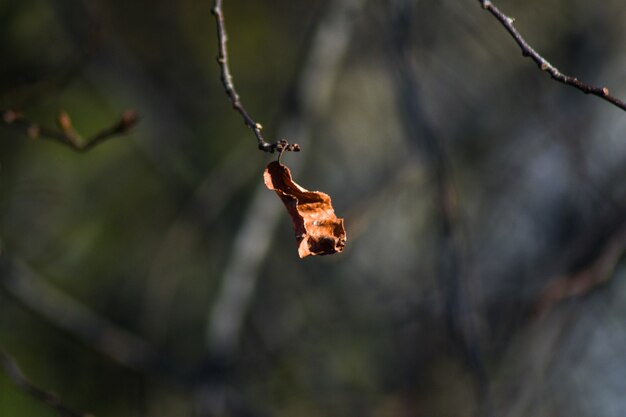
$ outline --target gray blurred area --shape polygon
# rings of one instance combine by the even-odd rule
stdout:
[[[507,31],[474,0],[224,0],[231,68],[240,97],[268,140],[286,138],[304,149],[281,157],[304,187],[329,193],[338,216],[344,217],[349,241],[343,254],[299,260],[289,218],[279,199],[262,185],[262,171],[276,156],[257,151],[254,137],[228,102],[218,76],[216,31],[209,1],[0,0],[0,109],[14,109],[43,125],[53,126],[58,111],[68,111],[78,131],[88,135],[112,123],[124,109],[135,108],[142,120],[130,134],[110,139],[83,155],[52,141],[31,138],[0,123],[0,346],[13,357],[32,382],[59,395],[63,402],[98,417],[246,416],[257,417],[624,417],[626,407],[626,113],[604,101],[553,81],[522,54]],[[562,71],[626,99],[626,3],[622,0],[494,0],[537,51]],[[53,409],[29,396],[0,371],[0,417],[59,415]]]

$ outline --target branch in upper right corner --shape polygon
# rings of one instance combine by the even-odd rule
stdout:
[[[514,25],[514,19],[501,12],[490,0],[478,0],[484,9],[490,12],[501,24],[513,38],[520,48],[523,56],[528,57],[534,61],[542,71],[549,73],[552,79],[575,88],[585,93],[594,95],[608,102],[626,112],[626,103],[618,98],[612,95],[607,87],[599,87],[588,84],[581,81],[576,77],[565,75],[561,71],[551,64],[532,47],[521,35]]]

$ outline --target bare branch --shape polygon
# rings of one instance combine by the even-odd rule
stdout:
[[[218,54],[217,61],[219,65],[221,74],[221,80],[227,95],[231,102],[234,109],[241,115],[246,126],[250,128],[254,134],[258,142],[258,148],[263,151],[273,153],[277,151],[281,154],[285,151],[290,151],[299,152],[301,147],[297,144],[290,144],[283,139],[273,143],[266,142],[261,133],[263,127],[251,117],[243,105],[235,88],[232,75],[230,71],[227,46],[227,35],[222,7],[223,0],[215,0],[212,13],[215,17],[217,25],[218,45]]]
[[[8,377],[13,383],[17,387],[28,395],[38,400],[58,412],[63,417],[87,417],[88,414],[77,411],[64,404],[60,398],[55,394],[37,386],[30,381],[24,374],[13,357],[7,353],[4,349],[0,347],[0,366]]]
[[[522,55],[531,59],[538,65],[541,70],[549,73],[552,79],[575,88],[587,94],[595,95],[621,109],[626,111],[626,102],[623,101],[611,95],[607,87],[597,87],[583,82],[572,76],[565,75],[531,47],[514,26],[514,19],[504,14],[489,0],[478,0],[484,9],[488,10],[505,28],[519,46],[522,52]]]
[[[69,115],[65,112],[60,112],[57,118],[58,129],[47,128],[27,119],[20,113],[10,109],[1,111],[2,116],[0,120],[4,124],[15,128],[25,133],[33,139],[40,138],[56,141],[78,152],[86,152],[92,149],[99,144],[110,138],[127,133],[138,121],[138,115],[132,110],[125,111],[115,123],[109,127],[105,128],[98,132],[87,138],[83,138],[74,128]]]

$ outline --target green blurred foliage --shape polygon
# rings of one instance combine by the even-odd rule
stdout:
[[[0,239],[4,256],[23,260],[49,282],[114,323],[148,341],[197,378],[227,372],[227,384],[248,412],[230,411],[224,415],[399,417],[488,415],[489,407],[499,416],[624,416],[623,376],[623,263],[618,259],[607,283],[582,296],[556,304],[543,322],[529,315],[547,282],[587,264],[621,228],[624,198],[625,115],[603,102],[553,82],[521,56],[511,38],[475,1],[414,0],[409,47],[423,116],[443,145],[459,198],[461,223],[468,259],[452,284],[441,272],[441,233],[436,178],[419,139],[406,132],[398,102],[397,64],[389,54],[395,29],[389,12],[398,1],[370,1],[359,16],[346,55],[339,68],[330,106],[315,123],[303,154],[284,155],[285,163],[307,158],[297,182],[330,193],[339,216],[345,216],[349,239],[345,254],[300,261],[286,214],[270,237],[271,247],[256,275],[257,283],[237,348],[223,370],[207,365],[206,326],[228,264],[237,262],[235,239],[247,217],[265,165],[275,156],[258,153],[254,138],[228,103],[218,77],[215,28],[208,1],[86,1],[0,0],[0,108],[15,108],[42,125],[53,126],[57,111],[67,110],[79,132],[88,135],[114,122],[125,108],[137,109],[142,121],[129,135],[112,138],[85,155],[0,125]],[[32,381],[57,393],[66,403],[100,417],[198,415],[194,388],[151,372],[130,369],[101,354],[0,287],[0,342],[17,360]],[[333,1],[225,1],[232,72],[245,105],[271,139],[296,106],[294,96],[318,27]],[[527,39],[557,67],[626,98],[625,8],[623,0],[607,0],[600,5],[582,0],[500,1],[497,5],[512,16]],[[0,417],[56,415],[18,389],[0,372]],[[477,332],[460,341],[450,334],[450,316]],[[470,307],[451,313],[445,296],[454,289]],[[579,240],[584,253],[568,262],[561,260]],[[209,197],[198,197],[206,183],[215,186]]]

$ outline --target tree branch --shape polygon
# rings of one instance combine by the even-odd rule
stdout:
[[[99,144],[112,137],[127,133],[138,121],[138,115],[132,110],[125,111],[115,123],[109,127],[107,127],[87,138],[82,137],[74,128],[69,115],[65,112],[60,112],[57,118],[58,129],[47,128],[27,119],[20,113],[10,109],[1,111],[2,116],[0,120],[4,124],[15,128],[25,133],[33,139],[42,138],[56,141],[78,152],[86,152],[92,149]]]
[[[227,35],[222,7],[223,0],[215,0],[212,13],[215,17],[217,25],[218,45],[218,52],[217,61],[220,68],[221,80],[227,95],[231,102],[233,107],[242,117],[245,125],[251,129],[255,136],[258,142],[258,148],[263,151],[271,153],[289,151],[299,152],[301,147],[297,144],[289,144],[285,139],[272,143],[266,142],[261,133],[263,127],[251,117],[243,105],[235,88],[232,75],[230,71],[227,46]]]
[[[4,349],[0,347],[0,365],[4,370],[5,373],[12,382],[17,387],[28,395],[38,400],[58,412],[63,417],[87,417],[88,414],[77,411],[64,404],[60,398],[55,394],[37,386],[30,381],[23,373],[14,358],[9,355]]]
[[[611,95],[607,87],[597,87],[583,82],[572,76],[565,75],[542,56],[532,48],[513,25],[514,19],[504,14],[489,0],[478,0],[484,9],[488,10],[505,28],[519,46],[522,52],[522,55],[531,59],[538,65],[541,70],[549,73],[552,79],[575,88],[587,94],[595,95],[621,109],[626,111],[626,102],[623,101]]]

